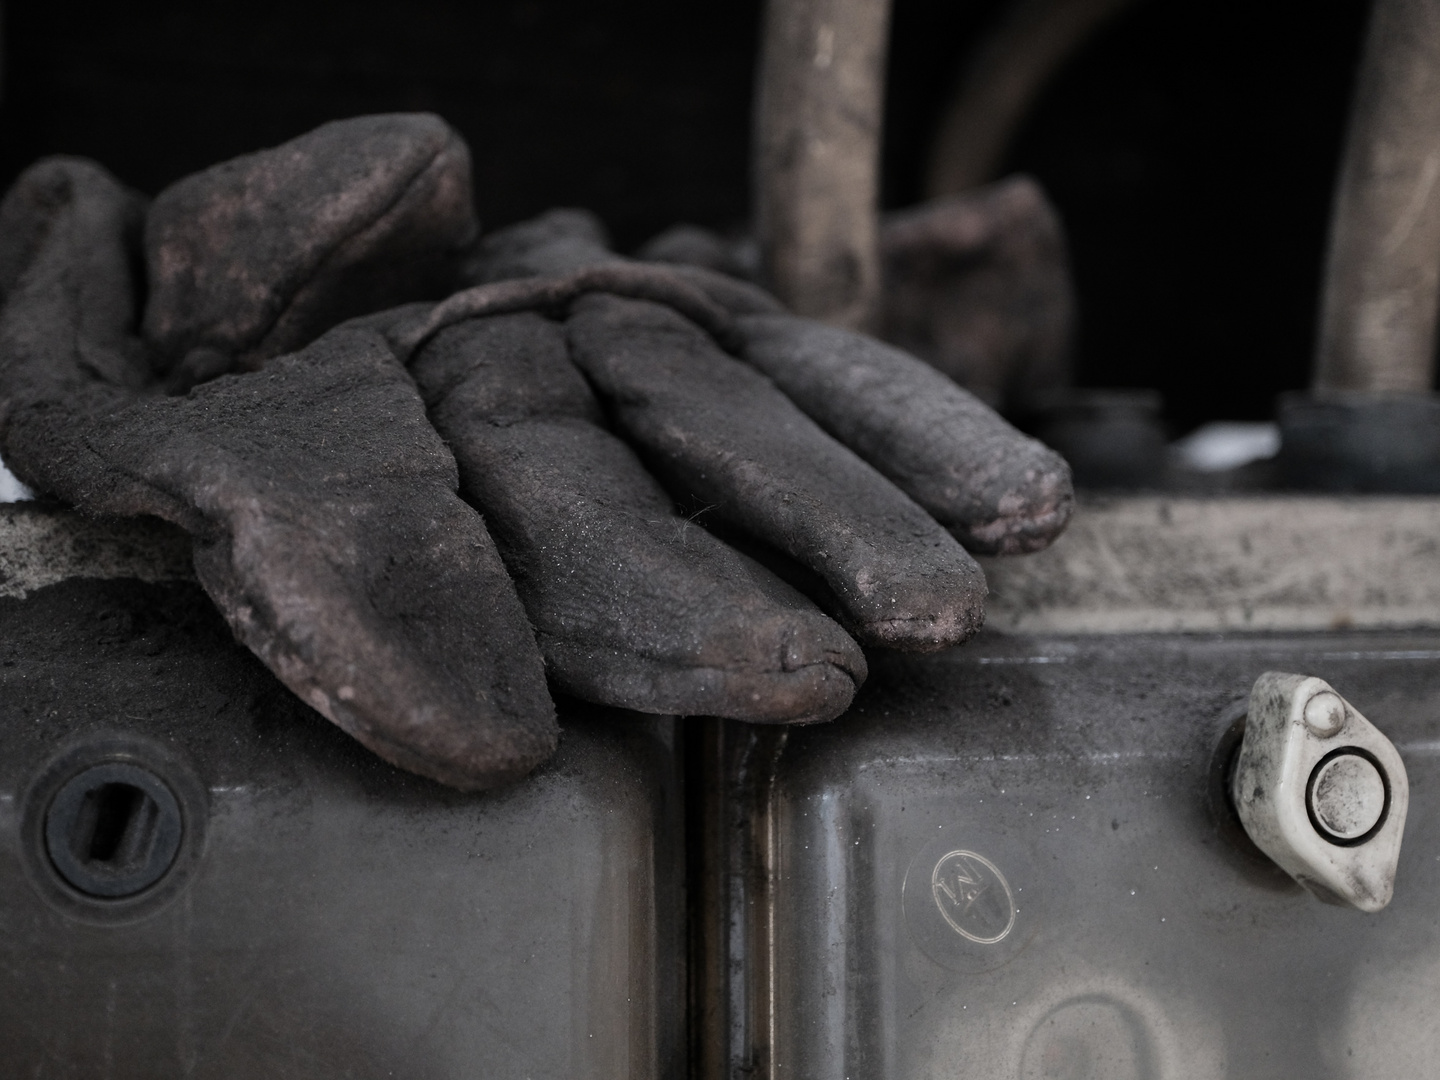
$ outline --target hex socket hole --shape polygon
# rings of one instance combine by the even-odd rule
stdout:
[[[112,761],[89,767],[62,784],[45,812],[44,833],[46,852],[56,872],[74,889],[89,896],[111,900],[132,897],[149,889],[164,878],[176,860],[184,833],[184,820],[175,794],[158,776],[136,764]]]

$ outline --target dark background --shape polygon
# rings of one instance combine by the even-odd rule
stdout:
[[[747,216],[749,109],[761,5],[755,0],[515,0],[461,4],[419,0],[144,2],[30,0],[5,6],[4,98],[0,103],[0,182],[45,153],[90,155],[145,192],[228,156],[285,140],[328,119],[374,111],[433,109],[458,127],[472,145],[481,218],[494,227],[558,204],[589,206],[601,214],[627,249],[678,219],[733,229]],[[1139,0],[1089,42],[1052,83],[1012,149],[1010,165],[1039,177],[1067,220],[1081,307],[1080,382],[1096,386],[1158,386],[1177,433],[1207,418],[1268,418],[1276,392],[1306,383],[1326,218],[1367,4],[1362,0]],[[917,200],[929,139],[962,59],[994,18],[997,0],[895,0],[884,172],[885,202],[894,208]]]

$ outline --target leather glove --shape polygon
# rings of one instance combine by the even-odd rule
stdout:
[[[339,125],[248,160],[241,191],[274,190],[271,212],[318,206],[319,227],[301,232],[268,276],[241,241],[234,259],[190,295],[172,284],[204,270],[174,257],[167,230],[210,222],[204,211],[178,221],[167,213],[176,188],[157,199],[148,231],[152,283],[145,322],[156,334],[148,346],[134,335],[144,202],[95,165],[69,158],[41,162],[22,175],[0,206],[0,454],[28,484],[94,514],[159,515],[192,533],[196,574],[239,638],[299,696],[378,754],[405,768],[462,788],[488,787],[524,774],[552,752],[558,734],[539,655],[520,602],[479,516],[456,495],[455,463],[426,418],[423,402],[380,333],[344,325],[294,353],[269,359],[260,373],[205,382],[182,396],[164,396],[168,356],[191,357],[204,345],[255,366],[261,354],[297,345],[346,305],[355,232],[341,220],[349,206],[378,207],[364,261],[381,261],[388,244],[447,255],[473,231],[468,201],[393,198],[416,187],[406,171],[368,165],[368,153],[394,161],[463,165],[429,120],[382,118]],[[288,168],[309,149],[358,136],[370,149],[357,170],[337,179]],[[365,303],[402,301],[413,286],[409,278],[396,282],[400,295],[368,290]],[[305,273],[290,273],[296,251],[315,254]],[[214,311],[210,322],[197,317],[182,334],[187,311]],[[217,293],[232,295],[234,302],[207,308]]]
[[[983,619],[984,578],[959,541],[989,553],[1035,550],[1063,529],[1072,505],[1068,468],[1055,454],[1017,432],[967,393],[916,359],[868,338],[788,315],[761,290],[694,268],[642,266],[607,252],[597,222],[579,212],[561,211],[498,233],[485,242],[467,274],[485,283],[456,295],[395,337],[426,399],[432,419],[458,458],[464,495],[484,513],[534,623],[552,680],[580,697],[647,711],[700,712],[752,720],[802,721],[838,715],[865,674],[862,658],[840,633],[706,531],[688,525],[672,506],[698,507],[725,538],[805,584],[810,597],[864,644],[924,650],[960,643]],[[553,318],[505,316],[528,285]]]

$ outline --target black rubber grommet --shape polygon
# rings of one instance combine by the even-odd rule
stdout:
[[[74,888],[92,897],[113,898],[132,896],[156,884],[173,865],[185,832],[180,807],[172,790],[151,771],[133,763],[114,761],[92,766],[67,781],[55,795],[45,815],[45,838],[47,853],[57,872]]]

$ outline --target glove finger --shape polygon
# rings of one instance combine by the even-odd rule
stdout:
[[[411,368],[437,428],[457,457],[463,492],[483,511],[533,623],[552,680],[559,688],[588,700],[648,712],[713,715],[758,722],[802,722],[831,719],[845,710],[865,673],[864,655],[844,631],[777,578],[683,517],[628,447],[605,428],[599,405],[568,357],[562,328],[535,314],[521,314],[461,322],[439,332],[412,360]]]
[[[1064,529],[1074,505],[1069,465],[1057,453],[1016,430],[985,404],[919,359],[864,335],[786,314],[755,314],[736,317],[745,360],[767,376],[809,416],[910,495],[972,551],[984,554],[1015,554],[1043,549]]]
[[[607,400],[617,423],[645,450],[652,465],[734,524],[816,571],[832,590],[852,629],[863,643],[913,649],[938,648],[968,639],[982,623],[985,583],[979,568],[954,538],[893,484],[821,430],[763,376],[720,350],[708,335],[669,308],[648,302],[593,295],[578,302],[566,325],[573,359]]]
[[[469,152],[460,136],[438,118],[427,114],[392,114],[329,123],[284,145],[234,159],[180,180],[158,195],[147,220],[145,249],[150,285],[143,327],[164,371],[189,362],[180,386],[231,367],[254,369],[267,358],[296,350],[342,320],[411,300],[439,298],[453,289],[462,257],[477,231],[471,200]]]
[[[25,481],[95,514],[158,514],[193,534],[197,575],[242,641],[301,697],[386,760],[461,788],[487,787],[522,775],[552,751],[557,732],[538,653],[517,596],[477,515],[457,497],[455,463],[429,424],[416,390],[378,331],[345,327],[251,376],[216,380],[181,398],[135,393],[104,370],[123,346],[133,317],[126,242],[135,224],[137,201],[99,169],[62,163],[20,178],[20,191],[48,181],[52,197],[42,240],[0,311],[0,450]]]

